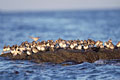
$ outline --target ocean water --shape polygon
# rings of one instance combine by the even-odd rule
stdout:
[[[92,11],[69,11],[39,12],[9,12],[11,13],[0,12],[0,52],[1,52],[4,45],[8,45],[19,44],[24,41],[28,41],[30,42],[32,41],[28,36],[40,37],[40,41],[42,40],[46,40],[50,39],[55,40],[59,38],[66,39],[66,40],[73,39],[78,39],[82,40],[90,38],[96,40],[101,40],[105,42],[109,39],[112,39],[114,44],[116,44],[119,40],[120,42],[120,10],[94,10]],[[48,63],[40,64],[35,63],[28,61],[23,61],[19,60],[15,61],[11,60],[7,60],[3,58],[0,58],[0,80],[120,80],[120,62],[115,60],[111,61],[100,60],[95,62],[96,63],[89,63],[87,62],[80,64],[68,66],[62,66],[59,64],[57,65]]]

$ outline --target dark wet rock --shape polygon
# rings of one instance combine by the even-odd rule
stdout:
[[[19,74],[19,71],[14,71],[15,74]]]
[[[38,63],[49,62],[57,64],[61,64],[64,63],[63,65],[68,65],[67,63],[65,64],[65,62],[73,62],[75,64],[79,64],[84,62],[88,62],[92,63],[98,60],[102,59],[107,60],[116,59],[120,59],[120,49],[116,49],[112,50],[108,49],[97,49],[93,48],[95,49],[90,49],[86,51],[74,50],[67,50],[61,49],[53,51],[55,52],[51,51],[53,52],[50,51],[37,53],[35,54],[33,54],[29,56],[25,53],[21,55],[14,56],[13,57],[11,53],[1,54],[0,56],[3,57],[7,57],[13,60],[28,60]]]

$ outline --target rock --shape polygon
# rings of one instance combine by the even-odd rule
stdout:
[[[51,62],[52,63],[56,64],[60,64],[64,62],[72,62],[76,64],[79,64],[83,62],[88,62],[92,63],[98,60],[107,60],[116,59],[120,59],[120,49],[108,50],[110,49],[97,49],[97,51],[94,47],[94,49],[85,51],[84,53],[84,51],[76,50],[67,50],[63,49],[55,50],[54,52],[52,51],[53,52],[50,51],[42,52],[34,54],[33,54],[29,56],[25,53],[21,55],[14,56],[13,57],[11,53],[1,54],[0,57],[6,57],[13,60],[28,60],[33,61],[37,63]]]

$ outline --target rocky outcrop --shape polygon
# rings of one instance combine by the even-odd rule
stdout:
[[[14,56],[13,57],[11,53],[1,54],[0,57],[6,57],[12,60],[28,60],[33,61],[38,63],[49,62],[57,64],[60,64],[66,62],[72,62],[76,64],[79,64],[84,62],[88,62],[92,63],[96,61],[97,60],[103,59],[106,60],[116,59],[120,59],[120,49],[116,49],[112,50],[108,49],[99,49],[94,47],[93,49],[88,49],[87,51],[75,50],[70,50],[60,49],[53,51],[55,52],[50,51],[44,52],[35,53],[29,56],[25,53],[21,55]]]

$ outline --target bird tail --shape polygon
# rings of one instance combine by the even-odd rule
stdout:
[[[29,38],[33,39],[35,37],[29,36]]]

